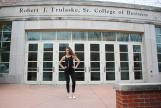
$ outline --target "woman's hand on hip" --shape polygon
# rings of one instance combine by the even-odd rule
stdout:
[[[78,68],[74,66],[71,68],[75,69]]]
[[[62,68],[64,69],[68,68],[66,67],[66,66]]]

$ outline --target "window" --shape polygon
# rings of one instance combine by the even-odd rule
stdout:
[[[141,34],[137,33],[131,33],[130,36],[130,41],[135,42],[142,42],[142,38]]]
[[[12,24],[7,22],[3,23],[0,23],[0,74],[3,73],[8,73],[9,71],[9,65],[10,51],[11,36],[11,28]]]
[[[42,33],[40,32],[27,32],[29,42],[30,41],[35,41],[33,40],[37,41],[35,40],[40,40],[40,37]]]
[[[129,40],[129,33],[119,32],[117,34],[117,41],[128,42]]]
[[[86,40],[86,33],[84,32],[72,32],[72,40]]]
[[[158,69],[160,73],[161,71],[161,25],[160,27],[156,27],[155,32],[156,30],[156,37],[157,49],[157,53],[158,65]]]
[[[91,41],[101,41],[101,32],[88,32],[88,40]]]
[[[72,41],[70,40],[75,41],[110,41],[127,42],[142,42],[142,37],[141,33],[137,33],[121,32],[98,32],[100,31],[96,32],[88,31],[89,32],[81,31],[51,31],[49,32],[45,31],[47,32],[32,31],[28,31],[27,34],[27,40],[30,41],[37,41],[41,40],[45,41],[48,40],[55,40],[62,41],[60,40]],[[6,33],[4,38],[5,40],[9,40],[11,39],[8,36],[10,35]],[[160,41],[161,41],[161,40],[157,40]]]
[[[57,32],[57,40],[71,40],[71,32]]]
[[[102,37],[103,35],[102,39],[103,37],[103,41],[116,41],[116,32],[102,32]]]

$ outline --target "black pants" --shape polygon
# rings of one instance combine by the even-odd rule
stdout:
[[[68,68],[70,69],[65,69],[65,73],[64,71],[65,75],[66,81],[66,87],[68,94],[70,91],[70,77],[71,75],[72,83],[72,90],[73,94],[75,91],[75,87],[76,83],[75,78],[75,72],[73,68]]]

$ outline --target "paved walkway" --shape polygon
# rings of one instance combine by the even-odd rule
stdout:
[[[77,85],[76,89],[76,93],[77,99],[68,99],[66,96],[66,92],[65,85],[29,85],[25,84],[21,85],[17,84],[0,84],[0,108],[116,108],[116,102],[115,95],[116,97],[115,91],[112,87],[112,86],[107,84],[95,85]]]

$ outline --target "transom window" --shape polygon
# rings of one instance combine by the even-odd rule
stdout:
[[[32,32],[34,31],[30,32],[31,31],[27,32],[27,40],[30,41],[47,40],[63,40],[72,41],[70,40],[75,41],[76,39],[76,41],[80,40],[78,41],[114,41],[127,42],[131,41],[132,42],[142,42],[142,37],[141,33],[137,33],[115,32],[88,32],[72,31],[73,32],[67,31],[61,31],[45,32]]]

